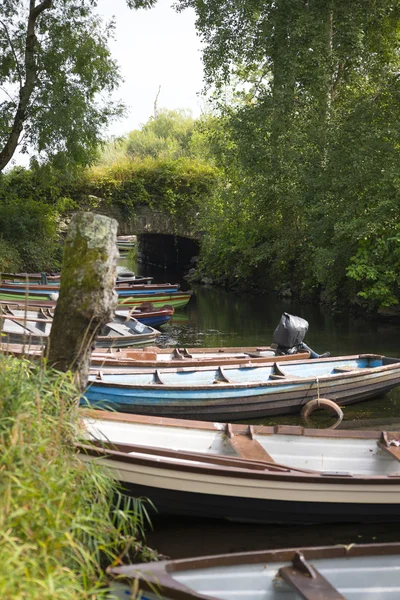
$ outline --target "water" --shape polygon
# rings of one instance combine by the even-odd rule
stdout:
[[[170,322],[161,328],[162,334],[157,341],[157,346],[166,347],[266,346],[272,343],[272,336],[283,312],[301,316],[309,322],[309,329],[305,339],[306,343],[318,353],[329,351],[332,356],[367,353],[373,353],[396,357],[400,355],[400,325],[396,325],[345,316],[335,317],[329,309],[309,304],[303,304],[281,299],[273,295],[238,294],[228,291],[198,285],[193,287],[195,293],[186,308],[176,311]],[[341,428],[400,429],[400,387],[381,398],[345,407],[344,418]],[[153,276],[155,282],[180,283],[183,289],[188,289],[189,285],[178,273],[134,264],[133,270],[138,274]],[[270,425],[283,423],[302,424],[299,415],[285,416],[253,422]],[[315,424],[326,425],[327,413],[315,418]]]
[[[264,346],[272,343],[272,334],[284,311],[304,318],[310,323],[305,342],[320,354],[328,350],[335,356],[350,354],[373,353],[400,357],[400,325],[353,318],[349,316],[336,317],[328,309],[308,304],[301,304],[269,295],[238,294],[201,286],[194,286],[195,294],[187,307],[176,312],[171,321],[163,327],[158,343],[162,347]],[[174,518],[157,518],[154,522],[154,530],[146,535],[149,545],[174,558],[225,552],[242,551],[304,545],[342,544],[375,542],[400,541],[399,529],[389,524],[340,525],[330,526],[259,526],[200,519]],[[344,408],[344,419],[340,427],[346,429],[384,429],[400,431],[400,387],[383,397]],[[188,284],[177,273],[149,268],[144,269],[139,266],[134,272],[154,277],[155,282],[181,282],[183,289],[188,289]],[[267,424],[302,424],[299,415],[265,418],[261,422]],[[315,423],[320,426],[326,426],[329,416],[315,417]]]

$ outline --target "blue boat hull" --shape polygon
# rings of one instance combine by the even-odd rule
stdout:
[[[203,379],[214,371],[197,370],[190,371],[178,370],[171,374],[159,370],[153,377],[158,378],[158,383],[144,383],[154,374],[122,375],[106,375],[102,381],[93,379],[85,395],[87,402],[94,406],[124,412],[180,418],[219,421],[233,421],[261,418],[265,416],[299,412],[304,404],[318,397],[331,399],[341,405],[345,405],[373,398],[388,392],[400,383],[400,362],[396,359],[387,359],[389,364],[357,370],[331,375],[298,378],[281,376],[278,381],[251,381],[251,377],[270,375],[274,367],[232,369],[232,374],[242,378],[243,382],[231,383],[215,379],[214,385],[203,385],[199,383],[191,385],[174,385],[167,383],[175,378],[183,380],[188,377]],[[304,372],[313,369],[312,361],[304,362]],[[318,372],[319,364],[327,367],[323,360],[313,368]],[[290,371],[292,367],[287,363],[284,368]],[[218,375],[218,368],[213,374]]]
[[[137,290],[133,287],[130,289],[121,290],[117,286],[116,291],[119,297],[124,297],[139,296],[144,295],[148,295],[164,293],[172,293],[180,291],[178,286],[168,286],[170,287],[161,288],[150,290]]]
[[[140,322],[146,325],[153,327],[158,327],[163,325],[168,322],[171,318],[172,315],[163,315],[161,316],[148,317],[144,316],[135,316],[136,319]]]

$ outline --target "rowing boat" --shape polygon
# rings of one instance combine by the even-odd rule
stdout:
[[[150,498],[159,513],[221,518],[252,522],[305,523],[325,522],[400,521],[400,463],[399,432],[352,431],[307,429],[297,426],[252,426],[198,422],[83,410],[84,436],[93,442],[79,445],[82,460],[95,460],[110,469],[129,495]]]
[[[158,327],[168,322],[174,313],[174,308],[166,305],[156,310],[151,303],[142,303],[142,304],[132,309],[126,309],[117,310],[116,313],[122,316],[135,318],[139,322],[152,327]],[[26,305],[22,302],[0,301],[0,312],[9,310],[32,311],[38,311],[40,308],[54,311],[56,305],[56,301],[50,301],[42,306],[40,302],[37,306],[34,301]]]
[[[2,345],[7,351],[8,344],[19,344],[23,349],[25,354],[29,354],[29,347],[37,345],[43,346],[50,335],[54,313],[48,309],[17,310],[9,308],[0,310],[0,318]],[[113,320],[105,325],[100,331],[95,341],[97,347],[111,348],[124,347],[136,345],[145,345],[153,342],[160,333],[153,328],[139,322],[134,318],[116,313]]]
[[[134,349],[115,351],[108,350],[103,353],[98,353],[96,357],[97,364],[101,365],[103,372],[120,372],[121,367],[127,367],[126,372],[146,368],[164,368],[172,369],[181,367],[241,365],[258,365],[266,364],[276,361],[277,357],[275,349],[271,347],[235,347],[205,348],[183,348],[163,349],[155,347],[148,347],[144,349]],[[309,352],[304,352],[296,354],[281,356],[278,359],[282,362],[309,358]]]
[[[87,400],[94,406],[107,407],[119,411],[179,418],[230,421],[240,421],[272,415],[299,412],[304,404],[319,397],[333,400],[341,405],[345,405],[369,399],[383,394],[400,384],[400,360],[371,354],[281,362],[278,356],[274,362],[263,365],[246,364],[242,365],[183,367],[172,369],[144,369],[126,373],[117,369],[110,373],[100,372],[89,377],[90,384],[85,394]]]
[[[183,292],[177,291],[175,292],[163,292],[151,294],[142,294],[120,297],[118,299],[119,305],[127,307],[138,307],[145,302],[151,302],[156,309],[168,304],[174,308],[181,308],[187,305],[192,295],[192,291]],[[54,302],[58,299],[58,292],[37,291],[34,295],[30,288],[28,294],[24,290],[18,291],[13,290],[10,292],[0,292],[0,302],[6,303],[13,302],[26,302],[31,305],[42,306],[54,306]]]
[[[173,284],[169,283],[159,284],[130,282],[116,281],[115,287],[116,293],[120,296],[126,296],[147,295],[157,293],[166,293],[177,292],[180,288],[180,284]],[[0,281],[0,293],[15,294],[24,296],[28,295],[33,296],[42,296],[52,294],[59,293],[60,289],[60,284],[50,284],[32,283],[16,282]]]
[[[121,600],[138,595],[149,600],[248,600],[256,598],[263,600],[294,600],[300,598],[304,600],[393,600],[400,597],[400,543],[395,543],[359,545],[282,549],[232,554],[122,566],[109,567],[107,571],[110,576],[112,597]]]

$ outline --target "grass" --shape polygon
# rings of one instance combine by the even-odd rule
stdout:
[[[144,501],[128,499],[121,495],[117,485],[106,471],[95,463],[81,463],[73,444],[80,438],[80,425],[76,401],[79,395],[68,374],[60,374],[12,357],[0,356],[0,598],[7,600],[66,600],[104,598],[106,594],[104,568],[110,564],[119,564],[123,558],[149,559],[154,557],[140,542],[147,519],[147,512]]]

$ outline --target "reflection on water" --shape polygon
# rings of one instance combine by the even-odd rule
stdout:
[[[398,542],[400,538],[398,528],[392,524],[350,524],[320,525],[259,525],[207,519],[192,519],[191,518],[158,518],[153,522],[154,528],[146,535],[146,540],[150,547],[171,558],[185,558],[204,555],[263,550],[279,548],[304,547],[341,544],[348,545],[355,543],[362,544],[384,542]]]
[[[333,316],[329,310],[309,304],[300,304],[268,295],[258,295],[240,294],[196,286],[194,295],[186,309],[177,311],[170,323],[162,327],[162,334],[158,341],[159,346],[200,347],[252,345],[260,346],[269,345],[272,341],[272,334],[284,311],[304,317],[309,323],[309,330],[305,342],[320,354],[328,350],[334,355],[373,353],[400,357],[399,325],[386,324],[343,316]],[[398,529],[390,525],[350,525],[289,527],[277,526],[260,526],[190,519],[157,519],[153,533],[148,534],[149,544],[174,558],[206,554],[278,547],[383,541],[399,541]],[[340,427],[346,429],[381,429],[400,430],[400,386],[386,396],[344,408],[344,420]],[[185,290],[190,286],[174,272],[150,268],[143,269],[139,266],[137,273],[154,277],[155,282],[180,282]],[[266,424],[300,424],[299,415],[285,416],[261,420]],[[324,424],[323,417],[318,417],[318,424]]]

